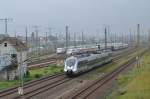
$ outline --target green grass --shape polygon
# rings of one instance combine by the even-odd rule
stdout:
[[[115,68],[116,68],[117,63],[113,62],[111,63],[106,65],[101,68],[99,68],[95,71],[97,72],[106,73],[110,72]]]
[[[63,71],[63,66],[58,66],[60,67],[56,66],[51,66],[47,67],[38,69],[28,71],[30,72],[30,77],[35,77],[35,75],[38,75],[36,74],[43,76],[51,74],[55,74]]]
[[[14,80],[12,81],[0,81],[0,90],[1,90],[11,87],[15,86],[19,84],[19,81],[18,80]]]
[[[48,66],[50,67],[41,68],[33,70],[29,70],[29,75],[24,78],[24,82],[30,81],[36,79],[37,79],[44,76],[48,75],[52,75],[58,73],[63,72],[63,66],[58,66],[60,67],[56,66]],[[0,81],[0,90],[1,90],[11,87],[18,85],[19,85],[19,80],[8,81],[4,80],[5,81]]]
[[[109,99],[150,99],[150,76],[149,78],[150,72],[149,73],[150,69],[150,52],[147,52],[142,58],[140,61],[140,66],[138,68],[136,67],[132,70],[127,73],[128,74],[123,74],[119,76],[117,81],[118,83],[118,89],[112,92],[112,94],[111,94],[106,98]]]

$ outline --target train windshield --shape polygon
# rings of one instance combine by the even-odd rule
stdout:
[[[75,59],[70,59],[66,61],[66,65],[70,67],[75,65],[76,61]]]

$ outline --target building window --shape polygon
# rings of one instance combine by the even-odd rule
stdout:
[[[4,43],[4,47],[7,47],[7,43]]]
[[[17,58],[17,54],[11,54],[11,58]]]

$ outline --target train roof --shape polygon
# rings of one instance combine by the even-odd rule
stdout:
[[[87,54],[83,54],[71,56],[66,59],[74,58],[81,59],[81,60],[85,58],[93,57],[98,56],[104,56],[109,54],[111,52],[106,51],[108,52],[101,52],[88,54],[87,52]]]

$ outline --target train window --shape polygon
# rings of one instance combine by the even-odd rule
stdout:
[[[92,65],[96,64],[105,60],[105,57],[101,57],[103,58],[100,58],[89,61],[88,65]]]
[[[66,65],[70,67],[75,65],[76,60],[74,59],[70,59],[66,61]]]
[[[87,65],[88,61],[86,60],[84,61],[82,61],[78,62],[78,66],[81,67]]]
[[[16,58],[17,56],[17,54],[11,54],[11,58]]]

